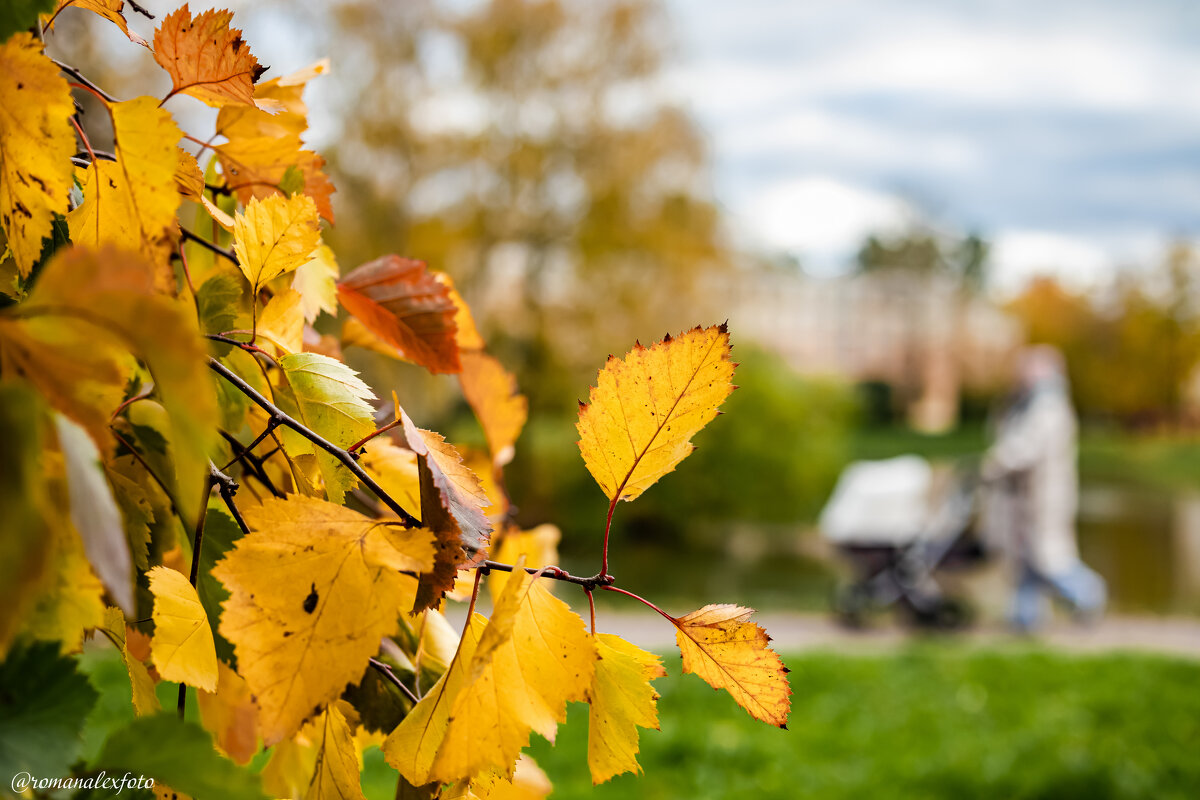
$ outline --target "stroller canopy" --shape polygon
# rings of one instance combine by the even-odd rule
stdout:
[[[819,524],[824,538],[839,545],[900,547],[910,543],[923,536],[928,529],[933,478],[933,470],[926,459],[912,454],[884,460],[854,462],[843,471],[831,496],[820,516]]]

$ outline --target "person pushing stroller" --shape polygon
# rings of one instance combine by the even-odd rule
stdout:
[[[1078,618],[1086,620],[1098,617],[1105,607],[1107,592],[1104,580],[1080,560],[1074,522],[1078,500],[1077,453],[1077,423],[1069,397],[1064,358],[1054,347],[1040,345],[1024,349],[1017,355],[1017,390],[993,422],[994,440],[981,463],[981,477],[989,487],[985,524],[986,537],[1013,557],[1016,582],[1010,621],[1020,631],[1034,630],[1044,618],[1046,593],[1055,594],[1070,606]]]

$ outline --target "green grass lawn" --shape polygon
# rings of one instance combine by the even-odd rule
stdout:
[[[859,656],[813,653],[787,658],[795,693],[789,731],[782,731],[753,721],[723,693],[717,694],[694,676],[678,677],[678,662],[668,665],[672,677],[658,681],[662,730],[642,735],[643,777],[624,776],[593,790],[586,770],[587,708],[576,705],[554,748],[537,738],[531,752],[556,784],[555,798],[955,798],[1200,798],[1200,663],[1141,655],[1073,656],[1037,650],[972,650],[949,646],[919,646],[893,655]]]

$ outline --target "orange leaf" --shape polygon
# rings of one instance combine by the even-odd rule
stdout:
[[[777,654],[768,647],[770,639],[762,627],[748,621],[754,610],[729,604],[707,606],[673,621],[677,627],[676,639],[683,658],[683,672],[697,675],[715,688],[726,689],[741,706],[757,719],[785,729],[790,706],[791,690],[786,676],[788,671]]]
[[[170,74],[174,85],[167,98],[181,92],[191,95],[211,106],[220,107],[228,103],[254,104],[254,83],[265,69],[258,62],[244,42],[240,30],[230,27],[232,12],[225,10],[208,10],[193,19],[188,6],[184,5],[163,20],[154,37],[155,60]]]
[[[288,169],[292,167],[299,170],[304,179],[303,192],[314,200],[321,217],[332,222],[333,214],[330,198],[335,189],[323,171],[324,159],[312,151],[302,149],[300,137],[294,133],[278,137],[260,137],[234,140],[214,147],[229,189],[236,193],[240,202],[247,204],[251,198],[263,199],[282,192],[279,188]]]
[[[433,569],[421,574],[413,613],[432,606],[454,586],[458,568],[485,556],[492,526],[483,511],[490,503],[478,477],[463,465],[461,455],[438,434],[418,428],[401,408],[402,431],[407,446],[416,453],[419,478],[422,525],[435,534],[435,560]],[[475,552],[468,555],[467,548]]]
[[[459,378],[463,394],[483,428],[494,463],[501,465],[511,462],[514,452],[514,445],[527,419],[528,399],[518,392],[516,380],[497,359],[482,352],[464,352],[460,354],[462,366]]]
[[[343,306],[370,330],[400,351],[403,356],[435,373],[459,373],[461,366],[456,338],[456,307],[449,288],[428,271],[424,262],[388,255],[358,267],[343,278],[338,285],[339,298]]]
[[[90,10],[116,24],[131,42],[148,47],[148,43],[138,35],[130,31],[123,13],[124,0],[59,0],[49,22],[45,27],[49,29],[59,13],[68,6]]]

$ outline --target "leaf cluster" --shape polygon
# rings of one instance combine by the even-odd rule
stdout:
[[[570,702],[590,703],[589,765],[594,781],[637,770],[638,728],[657,727],[659,658],[597,628],[592,594],[610,590],[644,603],[675,626],[686,670],[727,691],[756,718],[783,727],[790,707],[786,670],[745,608],[712,605],[677,618],[619,587],[608,569],[607,531],[619,500],[633,500],[677,465],[734,387],[726,327],[697,328],[607,362],[578,418],[584,464],[610,500],[599,573],[582,578],[555,567],[556,528],[516,529],[503,477],[529,409],[511,374],[488,351],[451,279],[420,262],[387,255],[342,274],[323,237],[333,218],[321,158],[301,146],[307,123],[303,87],[329,68],[324,63],[268,82],[228,11],[173,11],[144,45],[173,82],[165,97],[118,100],[44,54],[42,38],[67,6],[96,13],[128,33],[122,2],[61,0],[54,8],[33,8],[0,50],[0,214],[13,276],[0,317],[0,496],[6,509],[0,520],[0,772],[55,777],[124,769],[156,780],[156,790],[198,797],[359,797],[362,747],[378,744],[398,774],[400,796],[480,797],[546,794],[545,776],[521,753],[533,731],[552,741]],[[396,397],[384,402],[342,358],[349,347],[366,347],[456,378],[484,433],[486,452],[463,451],[412,421]],[[79,757],[78,735],[96,696],[76,664],[83,647],[112,647],[129,679],[134,721],[114,731],[86,761]],[[77,92],[96,95],[112,118],[115,152],[98,154],[75,117]],[[185,95],[220,110],[206,140],[182,132],[167,105],[186,102]],[[588,600],[590,625],[550,588],[571,586]],[[469,603],[465,631],[454,632],[442,611],[453,601]],[[317,318],[345,313],[340,337],[318,333]],[[178,685],[177,713],[161,707],[159,685]],[[259,752],[266,763],[259,775],[242,768]],[[492,613],[475,612],[485,582]],[[189,696],[199,709],[199,723],[185,720]]]

